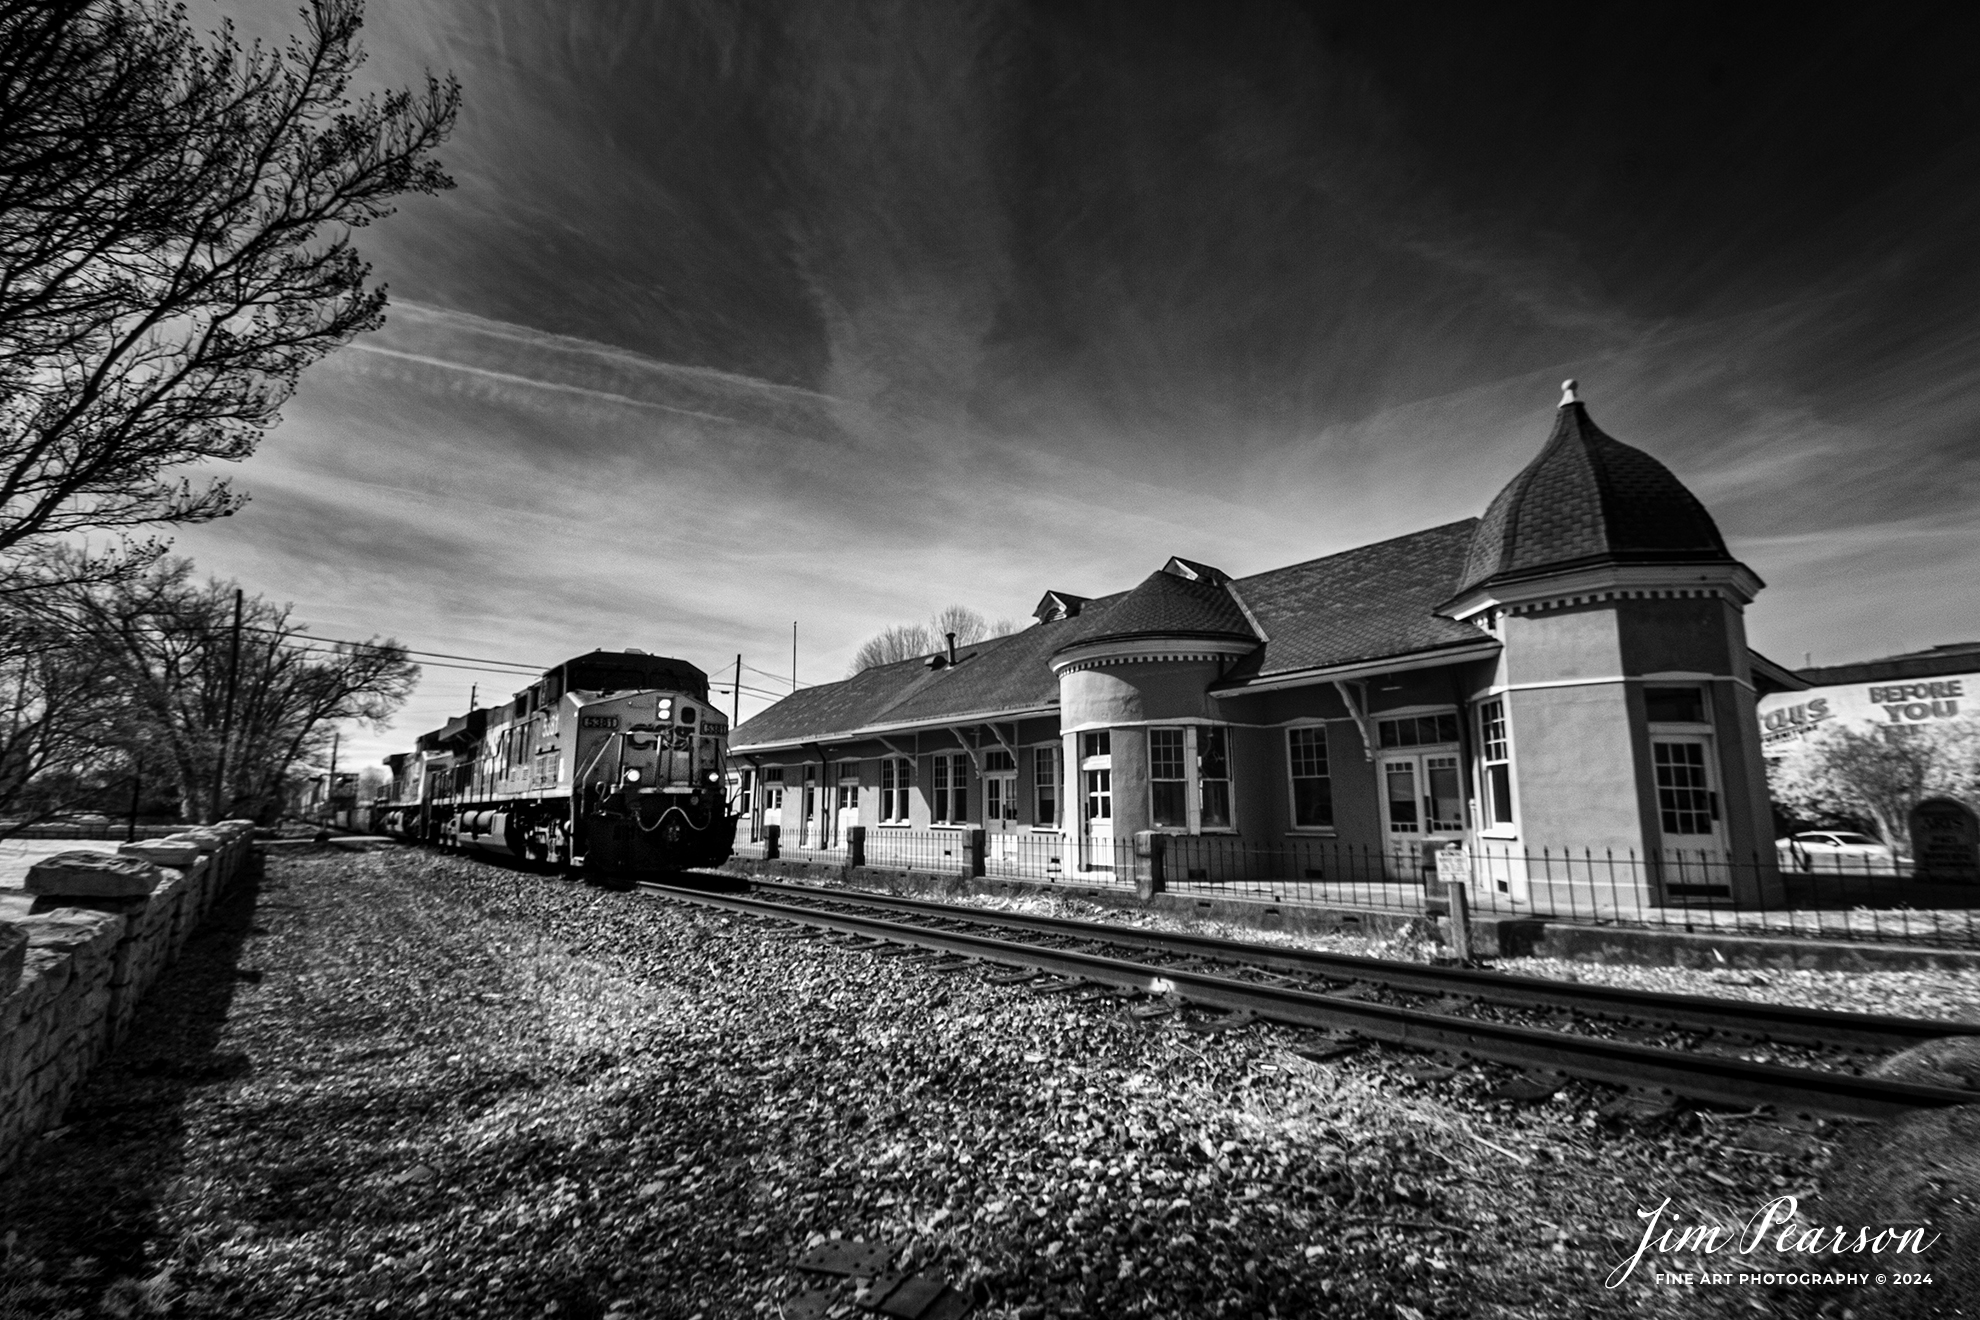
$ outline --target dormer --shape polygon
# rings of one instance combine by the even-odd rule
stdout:
[[[1160,571],[1191,581],[1202,582],[1212,586],[1221,586],[1229,580],[1229,575],[1214,567],[1173,555]]]
[[[1034,611],[1034,617],[1043,625],[1071,618],[1077,617],[1090,598],[1057,591],[1047,591]]]

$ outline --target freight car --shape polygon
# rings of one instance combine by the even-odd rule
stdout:
[[[725,798],[727,719],[708,703],[708,676],[691,663],[638,651],[600,651],[569,659],[498,707],[476,709],[419,738],[415,750],[387,757],[393,783],[372,809],[372,829],[401,839],[594,871],[651,872],[721,864],[731,854],[736,818]]]

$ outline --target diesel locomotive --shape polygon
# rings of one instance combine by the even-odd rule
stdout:
[[[660,872],[722,864],[731,853],[737,818],[725,796],[728,720],[708,703],[708,676],[693,664],[636,650],[613,652],[598,650],[550,669],[506,704],[473,710],[420,737],[414,750],[387,757],[391,788],[372,808],[372,828],[381,834],[440,846],[603,872]]]

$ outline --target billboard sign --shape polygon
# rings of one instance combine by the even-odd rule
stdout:
[[[1839,724],[1857,728],[1928,725],[1975,713],[1980,696],[1980,672],[1920,679],[1841,684],[1795,693],[1775,693],[1759,699],[1758,708],[1765,752],[1778,754],[1821,728]]]

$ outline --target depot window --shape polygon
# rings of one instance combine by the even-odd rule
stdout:
[[[1480,757],[1484,795],[1484,817],[1491,827],[1512,827],[1514,818],[1510,742],[1504,701],[1491,700],[1479,704]]]
[[[1294,827],[1300,829],[1332,828],[1334,821],[1326,727],[1322,726],[1307,726],[1288,729],[1287,737]]]
[[[1378,743],[1381,748],[1389,749],[1453,743],[1458,742],[1458,721],[1456,713],[1452,711],[1418,716],[1382,719],[1378,721]]]
[[[1718,794],[1713,790],[1707,745],[1702,738],[1652,740],[1652,750],[1662,830],[1666,836],[1715,836],[1719,817]]]
[[[880,788],[881,792],[880,815],[881,823],[903,825],[908,823],[910,816],[910,800],[914,785],[914,764],[909,758],[893,757],[882,759],[880,763]]]
[[[1033,748],[1035,824],[1040,827],[1053,827],[1058,823],[1059,769],[1060,749],[1054,746]]]
[[[1655,725],[1703,725],[1708,723],[1703,692],[1699,687],[1686,686],[1682,687],[1645,687],[1644,698],[1647,723]]]
[[[931,824],[963,824],[968,818],[968,758],[963,753],[945,753],[932,756],[931,795]]]
[[[1149,764],[1152,822],[1155,827],[1190,831],[1229,829],[1231,820],[1231,797],[1227,731],[1221,726],[1195,725],[1149,729]]]

